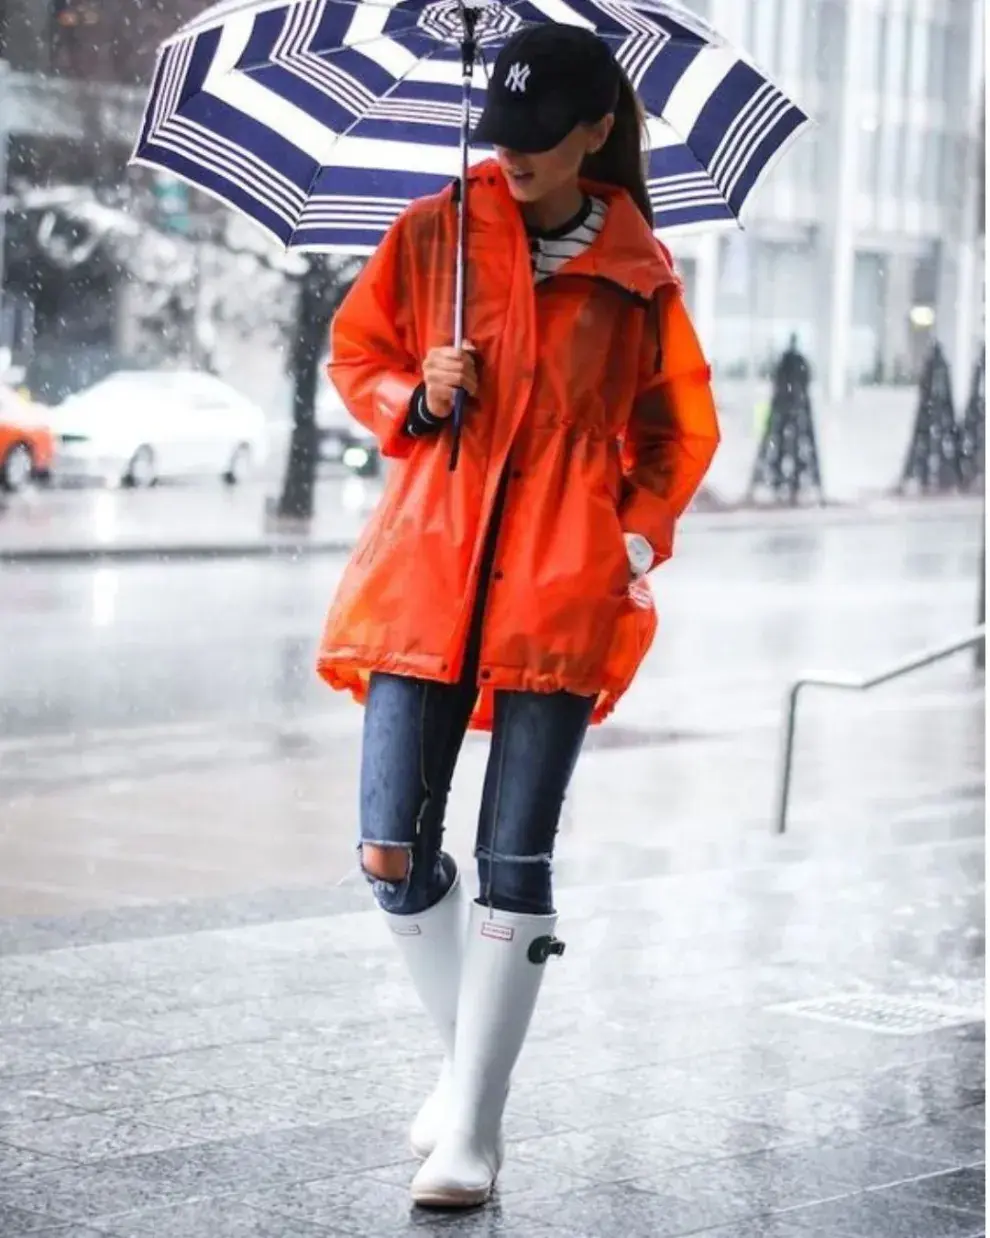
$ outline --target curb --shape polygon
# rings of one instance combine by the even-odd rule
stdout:
[[[159,564],[195,561],[212,561],[254,558],[279,558],[292,560],[319,555],[349,553],[355,544],[354,540],[337,539],[327,541],[290,543],[238,542],[196,545],[192,544],[168,544],[133,546],[80,547],[37,547],[13,550],[0,550],[0,565],[63,564],[131,563],[152,562]]]
[[[945,499],[923,500],[879,498],[860,503],[830,503],[824,507],[726,506],[719,509],[689,511],[681,526],[681,533],[701,532],[749,532],[792,527],[823,527],[918,522],[949,519],[963,521],[982,519],[983,497],[967,496]],[[153,562],[160,564],[221,560],[274,558],[294,560],[312,557],[351,553],[357,537],[311,540],[250,540],[210,543],[164,543],[137,545],[27,547],[22,549],[0,549],[0,565],[132,563]]]

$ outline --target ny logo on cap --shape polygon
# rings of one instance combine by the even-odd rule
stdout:
[[[521,93],[525,93],[532,68],[528,65],[517,62],[510,66],[505,79],[505,86],[510,91]]]

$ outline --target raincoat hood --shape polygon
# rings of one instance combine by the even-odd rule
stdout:
[[[581,185],[586,193],[605,202],[607,211],[602,230],[595,242],[568,264],[567,273],[608,280],[645,300],[651,300],[662,286],[678,283],[670,252],[655,236],[626,190],[610,185],[582,179]],[[518,204],[513,197],[497,159],[491,159],[474,166],[468,176],[470,213],[473,218],[493,228],[502,228],[525,237],[525,228]],[[455,201],[456,187],[451,185],[442,195],[453,205]]]

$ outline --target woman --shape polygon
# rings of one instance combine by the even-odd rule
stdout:
[[[551,889],[551,860],[562,802],[588,726],[604,718],[627,689],[657,625],[645,573],[671,556],[675,522],[700,484],[719,440],[708,372],[666,251],[655,241],[641,153],[642,115],[636,95],[603,41],[573,26],[542,25],[517,34],[498,56],[476,137],[498,153],[470,176],[466,349],[450,348],[457,210],[453,190],[413,204],[387,235],[333,321],[331,377],[348,406],[394,461],[382,502],[356,548],[327,621],[318,666],[325,680],[366,702],[361,781],[361,863],[446,1052],[439,1082],[412,1126],[412,1146],[425,1161],[411,1185],[414,1201],[432,1206],[473,1206],[488,1199],[502,1161],[501,1122],[511,1074],[533,1013],[548,956],[561,953]],[[478,899],[468,904],[453,858],[442,850],[444,810],[454,766],[468,726],[493,731],[477,836]],[[459,387],[469,394],[459,467],[450,472],[448,422]]]

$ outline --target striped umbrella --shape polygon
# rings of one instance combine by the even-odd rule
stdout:
[[[483,105],[488,67],[506,39],[525,25],[549,20],[587,26],[608,42],[642,98],[648,113],[649,187],[659,231],[734,225],[764,174],[809,121],[804,112],[743,54],[673,0],[308,0],[225,0],[182,29],[162,47],[133,161],[170,171],[245,213],[290,249],[368,252],[411,199],[434,192],[462,173],[467,154],[466,132]]]

